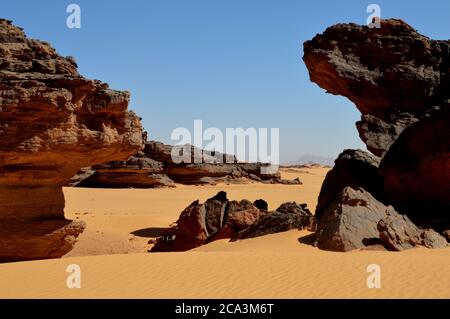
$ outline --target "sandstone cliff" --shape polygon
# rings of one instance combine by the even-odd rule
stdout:
[[[64,198],[61,185],[82,167],[114,160],[122,160],[142,149],[142,130],[139,119],[134,113],[127,111],[129,93],[111,90],[108,85],[99,81],[86,79],[78,73],[74,58],[60,56],[48,43],[27,38],[23,31],[7,20],[0,20],[0,229],[0,261],[10,261],[58,257],[70,250],[75,239],[84,227],[83,223],[64,220]]]

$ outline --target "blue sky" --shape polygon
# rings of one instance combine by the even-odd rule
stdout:
[[[450,0],[404,1],[318,0],[314,1],[274,0],[130,0],[126,1],[78,0],[2,1],[0,17],[11,19],[31,37],[48,41],[63,55],[75,55],[81,74],[110,83],[111,88],[129,90],[132,94],[131,108],[141,116],[150,138],[170,143],[170,133],[177,127],[193,128],[194,119],[202,119],[204,127],[255,127],[280,128],[280,151],[282,160],[290,160],[305,154],[335,157],[345,148],[365,148],[360,141],[354,123],[360,118],[357,109],[345,98],[329,95],[310,81],[307,71],[302,61],[302,43],[332,24],[343,22],[365,23],[368,16],[367,4],[376,3],[381,6],[383,18],[394,17],[404,19],[422,33],[433,38],[450,39]],[[82,29],[68,29],[66,25],[66,8],[71,2],[80,5],[82,12]]]

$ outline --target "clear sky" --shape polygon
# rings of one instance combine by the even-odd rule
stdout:
[[[61,54],[74,56],[83,75],[110,83],[111,88],[129,90],[132,94],[131,108],[143,118],[143,123],[151,138],[171,143],[170,134],[177,127],[193,128],[194,119],[201,119],[205,127],[280,128],[281,160],[288,160],[308,154],[335,158],[344,148],[365,148],[360,141],[354,123],[360,118],[357,109],[345,98],[329,95],[310,81],[307,71],[302,61],[302,43],[332,24],[343,22],[367,23],[367,4],[376,3],[381,6],[383,18],[395,17],[404,19],[422,33],[433,38],[450,39],[450,0],[394,0],[298,1],[290,0],[131,0],[126,1],[78,0],[42,0],[38,1],[20,0],[9,1],[1,0],[0,17],[10,19],[23,28],[29,36],[50,42]],[[72,2],[81,6],[82,29],[67,29],[66,24],[66,8]]]

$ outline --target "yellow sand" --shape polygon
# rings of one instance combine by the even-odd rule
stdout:
[[[299,177],[305,185],[293,186],[253,184],[247,185],[225,185],[201,187],[191,186],[181,186],[171,189],[136,190],[132,189],[120,190],[66,188],[66,216],[71,219],[78,218],[87,221],[87,229],[80,237],[75,249],[62,259],[5,264],[0,265],[0,298],[93,298],[328,298],[450,298],[450,249],[434,250],[418,249],[400,253],[369,251],[359,251],[348,253],[325,252],[298,241],[310,234],[305,231],[292,231],[233,243],[221,240],[186,253],[147,253],[149,238],[157,235],[161,228],[167,227],[176,220],[182,209],[196,199],[204,200],[221,190],[227,191],[231,199],[254,199],[262,198],[268,201],[271,209],[286,201],[306,202],[312,210],[315,206],[318,193],[327,169],[310,168],[282,174],[287,178]],[[82,289],[68,289],[66,285],[66,267],[71,264],[80,264]],[[369,289],[366,282],[368,274],[365,270],[369,264],[381,265],[381,289]]]

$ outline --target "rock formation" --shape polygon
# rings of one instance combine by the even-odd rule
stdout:
[[[407,128],[394,143],[380,163],[380,173],[383,177],[386,196],[393,205],[405,212],[414,213],[419,219],[424,210],[431,210],[434,215],[439,218],[446,217],[450,221],[450,174],[450,107],[447,107]]]
[[[335,199],[333,203],[326,208],[319,223],[316,236],[317,246],[321,249],[333,251],[349,251],[376,245],[381,245],[392,251],[398,251],[421,246],[429,248],[442,248],[447,246],[447,239],[430,229],[424,230],[420,229],[404,215],[398,214],[392,206],[386,206],[377,200],[369,193],[361,188],[345,187]]]
[[[367,145],[369,150],[378,156],[384,155],[391,145],[406,127],[426,117],[436,109],[448,107],[449,89],[450,41],[434,41],[420,34],[410,26],[401,20],[381,20],[381,28],[370,28],[353,24],[339,24],[331,27],[304,44],[304,61],[309,71],[311,80],[332,94],[341,95],[350,99],[362,113],[361,121],[357,125],[361,138]]]
[[[69,185],[73,186],[84,187],[111,188],[122,188],[126,187],[139,188],[151,188],[164,186],[167,187],[174,187],[175,183],[165,174],[163,164],[146,156],[142,150],[125,161],[115,161],[104,164],[95,165],[89,168],[84,168],[74,177]]]
[[[302,183],[299,179],[291,180],[280,179],[280,172],[269,174],[262,174],[262,168],[268,164],[256,163],[239,163],[234,156],[218,153],[212,153],[187,145],[191,150],[190,163],[175,163],[172,159],[173,146],[154,141],[145,142],[144,150],[125,161],[108,163],[103,165],[97,165],[90,168],[84,168],[67,184],[71,186],[109,188],[124,188],[128,187],[143,188],[166,186],[172,187],[176,183],[191,185],[196,185],[224,183],[245,183],[249,181],[267,183],[276,183],[288,185],[297,185]],[[89,176],[86,171],[94,171]]]
[[[60,57],[48,43],[27,38],[22,30],[7,20],[0,20],[0,207],[0,261],[11,261],[59,257],[70,250],[75,239],[84,227],[83,223],[64,220],[64,198],[61,186],[82,167],[113,160],[123,160],[142,148],[142,130],[139,119],[135,114],[127,111],[129,93],[110,90],[107,84],[87,79],[78,74],[75,59]]]
[[[202,204],[196,201],[187,207],[181,214],[175,226],[166,230],[156,242],[150,252],[186,251],[201,246],[215,240],[224,239],[236,240],[250,238],[295,229],[314,229],[316,220],[306,207],[306,204],[286,203],[282,205],[274,212],[269,212],[262,207],[267,207],[267,203],[262,200],[258,200],[253,203],[247,200],[237,201],[229,201],[225,192],[220,192]]]
[[[231,238],[234,241],[242,239],[252,238],[286,231],[293,229],[300,229],[298,230],[306,229],[314,232],[316,226],[316,222],[314,217],[306,207],[306,204],[299,205],[294,202],[282,204],[276,211],[266,214],[258,219],[247,227],[239,231],[236,235]]]
[[[442,236],[433,230],[431,229],[422,230],[415,226],[413,222],[405,215],[392,214],[379,221],[377,226],[381,243],[387,248],[392,251],[400,251],[413,248],[418,246],[422,246],[428,248],[443,248],[447,247],[447,240]]]
[[[379,233],[386,248],[396,250],[422,245],[426,247],[441,247],[442,237],[426,228],[431,227],[442,233],[449,229],[450,223],[450,182],[450,125],[450,41],[436,41],[425,37],[401,20],[382,20],[380,29],[352,24],[339,24],[331,27],[304,44],[304,61],[309,71],[311,80],[330,93],[347,97],[355,104],[362,115],[357,127],[361,138],[375,157],[361,151],[346,151],[339,156],[333,169],[327,176],[321,190],[316,213],[319,222],[317,238],[319,247],[342,251],[361,247],[361,238]],[[356,188],[361,187],[365,195],[371,196],[370,205],[350,205],[352,195],[344,196],[347,185]],[[374,221],[384,214],[386,205],[391,205],[400,213],[408,215],[411,219],[394,214],[375,226]],[[336,233],[336,225],[344,221],[344,215],[354,228],[345,231],[346,236],[325,235]],[[336,242],[340,238],[351,238],[351,243]],[[360,216],[371,216],[367,221]]]
[[[319,222],[316,236],[317,246],[321,249],[335,251],[349,251],[380,243],[379,236],[379,232],[377,228],[378,222],[390,214],[397,214],[393,208],[384,205],[378,201],[369,193],[361,188],[345,187],[335,198],[333,202],[323,211]]]
[[[336,160],[333,168],[327,174],[321,189],[319,196],[315,215],[316,219],[320,221],[323,211],[333,202],[336,197],[345,187],[349,186],[355,188],[362,188],[368,191],[380,201],[383,197],[383,180],[378,171],[379,159],[371,154],[361,150],[345,150]]]

